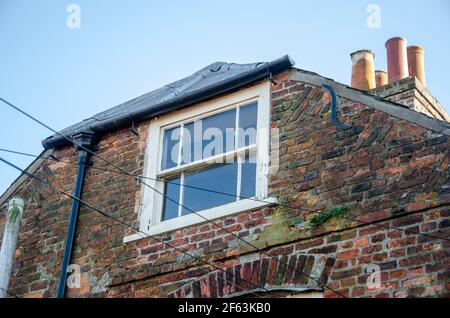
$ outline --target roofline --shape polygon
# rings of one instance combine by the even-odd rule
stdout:
[[[393,116],[419,125],[423,127],[445,135],[450,136],[450,123],[433,118],[411,109],[404,105],[390,101],[369,93],[365,91],[356,89],[347,85],[337,82],[332,79],[324,77],[319,74],[295,68],[294,71],[290,79],[321,87],[324,84],[328,84],[334,88],[338,96],[346,98],[373,108],[380,111],[388,113]]]
[[[85,128],[84,130],[89,130],[95,133],[101,134],[130,124],[135,121],[145,120],[207,100],[218,95],[226,93],[251,83],[265,78],[273,74],[279,73],[294,66],[295,62],[287,55],[268,63],[263,63],[252,70],[238,75],[226,80],[177,98],[154,105],[149,106],[139,110],[97,122]],[[71,144],[67,139],[60,135],[55,136],[53,135],[41,141],[45,149],[55,148]]]
[[[296,68],[293,68],[291,79],[306,83],[311,85],[320,86],[327,84],[331,86],[335,89],[338,96],[343,97],[387,113],[393,116],[419,125],[425,128],[450,136],[450,123],[435,119],[413,110],[401,104],[386,100],[382,98],[364,91],[356,89],[344,84],[340,83],[316,73]],[[28,176],[22,173],[0,197],[0,206],[2,206],[5,202],[27,178]],[[53,152],[50,148],[42,152],[26,169],[27,172],[34,173],[43,161]],[[287,55],[282,58],[274,61],[279,61],[284,59],[284,65],[280,62],[277,73],[285,69],[285,68],[292,67],[294,62]],[[148,115],[151,117],[156,115]],[[290,64],[290,66],[285,65]]]
[[[5,191],[4,193],[0,195],[0,207],[13,195],[22,183],[26,181],[30,176],[25,173],[21,173],[11,184]],[[41,165],[53,152],[53,150],[49,149],[48,150],[44,150],[40,153],[38,157],[31,162],[25,170],[28,174],[34,174]]]

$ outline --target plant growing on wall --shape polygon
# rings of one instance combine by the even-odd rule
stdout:
[[[321,213],[314,216],[309,222],[311,227],[314,228],[318,227],[321,224],[325,222],[332,217],[337,216],[343,215],[347,212],[348,208],[345,206],[339,206],[325,213]]]
[[[291,221],[291,226],[294,227],[304,230],[308,228],[312,229],[316,228],[325,222],[332,217],[346,214],[348,209],[346,206],[338,206],[329,211],[317,214],[312,218],[308,221],[296,220],[292,222]]]

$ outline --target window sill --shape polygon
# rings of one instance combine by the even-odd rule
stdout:
[[[191,214],[159,223],[159,224],[151,226],[148,230],[141,229],[141,233],[134,234],[124,237],[124,243],[128,243],[145,237],[144,233],[150,236],[162,234],[166,232],[178,230],[190,226],[208,222],[200,216],[202,216],[210,220],[216,219],[247,211],[258,209],[277,204],[277,199],[272,197],[259,201],[249,199],[246,199],[203,211],[198,213],[199,215],[195,214]]]

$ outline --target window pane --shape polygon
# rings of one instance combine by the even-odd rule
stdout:
[[[194,131],[194,125],[198,125],[197,120],[196,122],[192,122],[184,125],[183,138],[182,153],[182,157],[181,161],[183,165],[194,161],[202,159],[202,146],[201,129],[199,132]]]
[[[180,177],[175,177],[177,178],[167,179],[165,185],[165,193],[168,197],[177,202],[179,202],[180,190],[181,186],[180,185]],[[163,221],[168,220],[174,218],[178,216],[178,209],[179,205],[165,197],[164,198],[162,220]]]
[[[200,169],[186,174],[184,178],[184,184],[190,186],[226,193],[231,195],[219,194],[186,187],[184,187],[184,199],[183,206],[196,212],[236,201],[237,173],[237,163],[230,164],[216,165],[200,170]],[[190,211],[183,208],[182,215],[191,213]]]
[[[162,170],[172,168],[177,166],[179,147],[180,131],[181,131],[180,127],[175,127],[171,129],[164,130],[163,146],[162,159],[161,168]]]
[[[236,109],[233,109],[202,119],[203,137],[203,158],[207,158],[219,154],[234,150],[234,143],[236,124]]]
[[[241,183],[241,193],[240,195],[242,199],[253,197],[257,194],[255,193],[256,185],[256,155],[247,156],[242,164]]]
[[[238,146],[242,147],[254,144],[256,143],[257,122],[257,118],[258,104],[255,102],[250,104],[240,107],[239,114],[239,139]]]
[[[236,109],[231,110],[216,114],[184,125],[182,155],[182,163],[185,164],[203,159],[229,151],[235,150],[234,142],[236,125]]]

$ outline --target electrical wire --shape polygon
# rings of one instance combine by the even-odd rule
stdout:
[[[119,170],[123,173],[135,179],[140,183],[148,187],[157,193],[163,196],[168,200],[196,215],[218,228],[223,230],[239,240],[250,246],[262,254],[272,258],[277,262],[297,272],[298,270],[288,264],[283,262],[258,248],[253,244],[247,241],[225,228],[195,211],[185,206],[158,190],[144,182],[138,177],[130,173],[111,161],[95,153],[91,150],[77,143],[71,138],[67,137],[21,109],[0,97],[0,100],[9,106],[14,109],[58,135],[60,136],[79,148],[84,150]],[[352,220],[353,222],[357,222],[363,225],[375,225],[371,223],[362,223],[358,220]],[[395,229],[381,224],[374,224],[377,226],[384,228]],[[418,233],[403,229],[397,229],[407,233],[412,232],[412,234],[418,234]],[[428,234],[422,233],[422,235],[428,236],[440,239],[445,239],[440,237],[435,237]],[[301,273],[302,275],[306,275],[309,279],[316,280],[302,272]],[[343,295],[333,290],[336,293],[344,297]],[[321,283],[317,279],[316,282]]]
[[[271,204],[273,203],[251,197],[240,196],[233,194],[223,192],[200,187],[192,186],[162,179],[147,177],[140,175],[135,175],[138,177],[143,179],[147,179],[155,181],[160,182],[171,184],[183,187],[191,188],[197,190],[217,194],[229,196],[241,199],[247,199],[263,203]],[[374,223],[363,223],[359,220],[354,218],[350,218],[340,215],[334,216],[348,221],[361,223],[359,225],[371,225],[386,229],[396,230],[404,232],[407,234],[411,234],[420,235],[441,240],[450,241],[450,239],[425,233],[419,231],[415,232],[410,230]],[[314,213],[323,214],[323,212],[309,210],[285,204],[280,203],[276,204],[281,207],[286,207],[294,210],[305,211]],[[8,149],[0,148],[0,151],[18,154],[26,156],[38,158],[40,156],[22,152]],[[42,158],[45,160],[51,159],[55,161],[75,166],[77,166],[77,163],[63,160],[59,159],[52,155],[46,158]],[[114,170],[100,167],[88,166],[92,169],[107,172],[117,173],[121,175],[126,175],[118,171]],[[364,214],[359,214],[354,217],[360,216]]]
[[[78,198],[64,190],[59,189],[52,184],[43,180],[34,174],[30,173],[7,160],[1,157],[0,156],[0,161],[17,170],[44,185],[51,187],[55,191],[68,197],[75,200],[105,217],[109,218],[126,227],[132,230],[144,238],[149,238],[153,239],[157,241],[198,261],[202,261],[205,265],[209,265],[225,273],[228,273],[224,269],[218,266],[208,262],[196,256],[189,253],[182,249],[172,245],[169,243],[153,235],[148,234],[126,223],[115,217],[110,215],[102,210],[83,200]],[[268,292],[271,291],[261,286],[260,286],[241,277],[241,280],[254,286],[263,289]],[[233,282],[231,282],[235,287],[242,288]],[[263,297],[255,293],[251,293],[261,297]],[[237,277],[234,273],[232,277]]]
[[[135,176],[117,165],[111,161],[97,154],[88,148],[78,143],[74,140],[62,134],[26,112],[20,108],[14,105],[0,97],[0,100],[12,108],[46,128],[53,132],[57,135],[60,136],[79,148],[89,153],[93,156],[100,159],[129,176],[134,178],[140,183],[148,187],[157,193],[163,196],[170,201],[180,206],[190,212],[196,215],[239,240],[248,245],[261,254],[273,259],[278,263],[314,281],[338,295],[344,298],[347,298],[343,294],[330,287],[318,280],[308,275],[287,263],[282,262],[282,261],[266,252],[232,232],[222,226],[207,218],[195,211],[185,206],[158,190],[144,182],[140,178]]]

